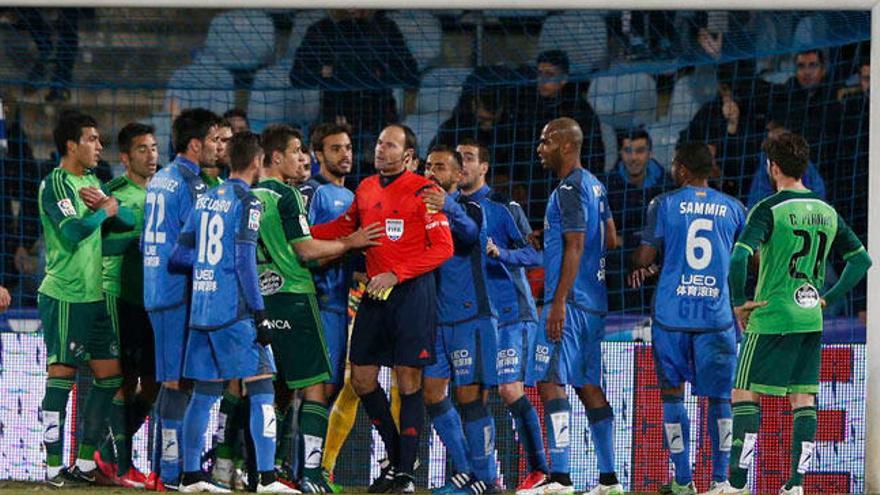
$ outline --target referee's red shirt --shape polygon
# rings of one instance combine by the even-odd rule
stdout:
[[[402,175],[393,180],[389,185],[382,186],[379,175],[373,175],[362,181],[356,191],[354,201],[346,212],[334,221],[311,227],[312,237],[319,239],[334,239],[351,234],[359,228],[377,222],[384,225],[385,235],[379,239],[380,245],[366,249],[367,276],[371,277],[386,272],[394,272],[400,283],[433,270],[453,255],[453,241],[447,218],[442,212],[429,212],[421,196],[422,191],[431,187],[437,187],[435,183],[411,171],[404,171]]]

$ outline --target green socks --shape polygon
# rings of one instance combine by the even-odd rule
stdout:
[[[239,441],[239,437],[238,433],[242,426],[242,416],[240,410],[243,402],[242,398],[234,395],[225,390],[220,404],[219,419],[221,427],[218,431],[218,435],[217,457],[223,459],[233,459],[238,450]]]
[[[793,428],[791,450],[791,476],[785,488],[802,485],[804,475],[809,468],[814,452],[814,443],[817,426],[817,412],[815,406],[809,406],[793,410]]]
[[[292,415],[292,405],[288,405],[287,409],[281,410],[276,408],[276,420],[279,427],[277,434],[277,447],[275,455],[275,464],[277,468],[283,466],[288,459],[290,452],[292,440],[292,430],[291,425]]]
[[[74,378],[47,378],[45,393],[42,403],[43,417],[43,436],[47,454],[47,464],[50,469],[58,469],[62,464],[64,429],[67,404],[70,392],[74,384]]]
[[[745,487],[747,482],[748,470],[753,462],[758,432],[761,418],[760,405],[755,402],[740,402],[732,404],[733,426],[733,442],[730,454],[730,472],[729,481],[733,487],[740,489]]]
[[[115,376],[94,380],[84,407],[84,432],[81,444],[76,458],[92,461],[95,448],[106,430],[106,421],[114,410],[113,399],[122,383],[122,376]]]
[[[303,475],[316,480],[322,476],[321,469],[324,441],[326,435],[329,415],[327,406],[321,403],[304,400],[300,415],[300,430],[303,436],[303,443],[304,447],[303,454]]]

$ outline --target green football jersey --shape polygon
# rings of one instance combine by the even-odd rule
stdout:
[[[138,245],[139,238],[143,227],[146,189],[124,175],[105,184],[103,188],[106,194],[114,196],[121,206],[128,208],[134,214],[135,224],[132,230],[124,232],[105,232],[103,239],[103,290],[107,293],[117,296],[133,305],[143,305],[143,257]]]
[[[754,301],[767,301],[767,305],[753,310],[746,331],[764,334],[780,334],[821,331],[823,324],[820,291],[824,284],[826,260],[832,248],[846,260],[865,248],[835,210],[810,190],[782,190],[755,205],[747,218],[747,222],[737,244],[752,253],[760,249],[760,265]]]
[[[97,228],[86,237],[74,245],[61,235],[61,230],[67,222],[84,220],[92,215],[104,215],[103,209],[92,213],[79,196],[78,192],[81,188],[90,187],[100,188],[101,184],[97,177],[89,170],[82,176],[77,176],[58,166],[41,182],[38,195],[40,218],[45,242],[46,260],[45,276],[39,288],[40,293],[65,302],[82,303],[99,301],[103,299],[102,288],[102,260],[101,229]]]
[[[311,239],[307,215],[301,194],[295,189],[274,178],[269,178],[258,183],[251,191],[262,203],[264,209],[259,231],[259,241],[257,257],[261,294],[266,295],[285,293],[314,294],[315,288],[310,270],[301,263],[291,244]]]

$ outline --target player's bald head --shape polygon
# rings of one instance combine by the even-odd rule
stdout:
[[[582,146],[583,142],[583,132],[578,123],[573,118],[563,117],[550,121],[545,127],[545,133],[561,146],[568,144],[572,145],[578,152]]]

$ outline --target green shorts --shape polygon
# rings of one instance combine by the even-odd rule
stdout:
[[[331,366],[315,294],[305,294],[279,293],[264,298],[267,313],[274,326],[272,345],[277,371],[277,379],[284,381],[289,389],[298,389],[326,381],[330,376]]]
[[[76,303],[61,301],[41,293],[38,297],[38,306],[47,353],[47,364],[60,364],[75,366],[80,362],[91,360],[119,359],[119,341],[112,325],[105,301],[82,303]]]
[[[133,304],[117,296],[105,292],[105,298],[111,322],[115,333],[119,336],[120,352],[120,363],[124,374],[142,377],[155,377],[155,345],[152,327],[147,313],[143,305]]]
[[[760,334],[747,332],[741,345],[735,379],[734,388],[775,396],[784,396],[790,393],[801,393],[814,394],[818,393],[821,358],[821,332],[781,334]]]

